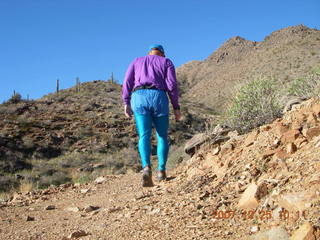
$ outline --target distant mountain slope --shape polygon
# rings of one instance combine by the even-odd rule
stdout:
[[[268,36],[261,42],[253,42],[237,36],[232,38],[227,41],[218,49],[203,61],[192,61],[183,65],[177,69],[177,74],[186,99],[194,102],[201,103],[208,107],[221,110],[235,85],[246,80],[251,80],[261,75],[275,77],[282,85],[306,73],[315,66],[319,66],[320,62],[320,31],[316,29],[312,29],[302,25],[282,29],[274,32]]]

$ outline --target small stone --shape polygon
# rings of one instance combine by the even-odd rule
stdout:
[[[311,139],[314,137],[319,136],[320,134],[320,127],[312,127],[314,128],[310,128],[305,131],[305,134],[306,138],[310,140]]]
[[[241,209],[254,209],[258,207],[259,205],[259,203],[256,197],[255,196],[258,189],[258,186],[254,183],[250,183],[242,195],[239,201],[238,206]]]
[[[101,207],[93,206],[86,206],[84,209],[84,211],[88,213],[89,212],[95,211],[96,210],[100,208]]]
[[[220,146],[218,146],[214,148],[211,153],[213,154],[211,155],[217,155],[220,151]]]
[[[253,226],[252,228],[251,226],[250,232],[252,233],[256,233],[259,229],[259,227],[257,226]]]
[[[76,231],[70,234],[68,238],[70,239],[74,238],[78,238],[89,235],[89,234],[82,230],[77,230],[79,231]]]
[[[255,142],[259,134],[259,133],[258,129],[257,131],[254,131],[248,135],[244,143],[245,148],[246,147],[249,147],[251,145]]]
[[[266,150],[261,156],[262,161],[263,160],[268,158],[274,155],[277,151],[273,149],[268,149],[270,150]]]
[[[76,207],[69,207],[65,209],[66,211],[75,212],[79,212],[80,210],[80,208]]]
[[[57,208],[53,205],[49,205],[44,209],[47,210],[53,210]]]
[[[105,177],[101,176],[97,178],[94,182],[97,184],[101,184],[107,180]]]
[[[281,142],[280,139],[278,139],[278,138],[274,140],[272,147],[276,148],[277,147],[279,146]]]
[[[34,221],[35,219],[35,218],[31,216],[27,216],[26,221]]]
[[[288,143],[286,148],[286,152],[289,154],[292,154],[297,151],[297,146],[293,143]]]
[[[234,150],[235,147],[233,143],[230,143],[228,142],[224,144],[221,148],[221,154],[223,155],[229,152]]]
[[[86,193],[90,192],[90,189],[82,189],[79,191],[83,194],[87,194]]]
[[[98,164],[94,164],[93,167],[95,169],[97,169],[105,167],[105,165],[101,163],[96,163]]]
[[[290,155],[285,151],[280,149],[280,150],[277,151],[275,155],[276,157],[283,160],[288,158]]]
[[[148,213],[151,215],[159,214],[161,210],[159,209],[161,208],[156,208],[158,209],[155,209]]]

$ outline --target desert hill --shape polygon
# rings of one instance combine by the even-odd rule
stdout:
[[[0,205],[0,239],[160,239],[206,239],[297,240],[320,240],[320,177],[319,173],[320,165],[320,99],[311,99],[296,106],[292,110],[273,122],[260,127],[245,135],[239,135],[235,132],[223,133],[230,138],[225,142],[217,142],[214,137],[201,146],[190,159],[180,164],[174,171],[170,172],[168,181],[156,184],[150,188],[142,188],[140,184],[140,174],[111,175],[98,178],[94,182],[85,184],[67,184],[45,190],[20,193],[16,193],[12,199]]]
[[[261,42],[251,41],[238,36],[232,38],[227,41],[206,59],[202,61],[192,61],[183,65],[177,69],[177,75],[184,93],[184,97],[190,101],[198,103],[216,110],[222,110],[234,89],[240,83],[252,80],[260,76],[273,77],[276,79],[280,87],[284,86],[295,79],[303,76],[316,66],[319,67],[320,61],[320,31],[316,29],[312,29],[302,25],[298,25],[279,30],[272,33]]]
[[[125,119],[121,97],[121,85],[115,83],[103,81],[93,81],[80,84],[80,91],[76,86],[68,89],[62,90],[58,93],[51,93],[39,99],[30,101],[22,100],[15,102],[8,102],[0,105],[0,181],[2,185],[1,190],[16,184],[17,180],[13,178],[13,173],[18,178],[25,178],[31,182],[43,182],[42,187],[62,183],[72,178],[69,170],[77,169],[81,171],[90,173],[97,169],[105,169],[112,173],[123,173],[129,169],[137,171],[140,165],[136,148],[137,144],[137,135],[134,120]],[[170,135],[170,142],[172,149],[177,148],[195,133],[203,129],[205,115],[201,116],[201,108],[197,107],[197,115],[188,114],[188,108],[184,105],[184,120],[177,125],[171,118]],[[155,156],[155,139],[153,139],[153,153]],[[29,169],[32,173],[23,170]],[[5,176],[10,173],[11,177]],[[40,180],[45,177],[49,179]]]

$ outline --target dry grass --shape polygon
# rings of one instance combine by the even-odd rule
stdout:
[[[24,181],[23,180],[20,184],[19,189],[18,187],[19,191],[19,192],[26,193],[31,191],[31,189],[32,191],[34,187],[32,182]]]

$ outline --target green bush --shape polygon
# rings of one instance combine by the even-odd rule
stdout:
[[[279,88],[276,81],[272,78],[260,77],[240,87],[239,89],[231,100],[230,106],[226,112],[226,123],[231,127],[236,130],[240,133],[244,133],[256,127],[260,126],[269,122],[273,120],[281,115],[281,106],[279,100],[278,93],[277,89]]]
[[[294,80],[288,90],[288,94],[291,95],[305,98],[309,98],[313,97],[320,96],[320,70],[315,69],[315,70],[304,77],[298,78]]]

